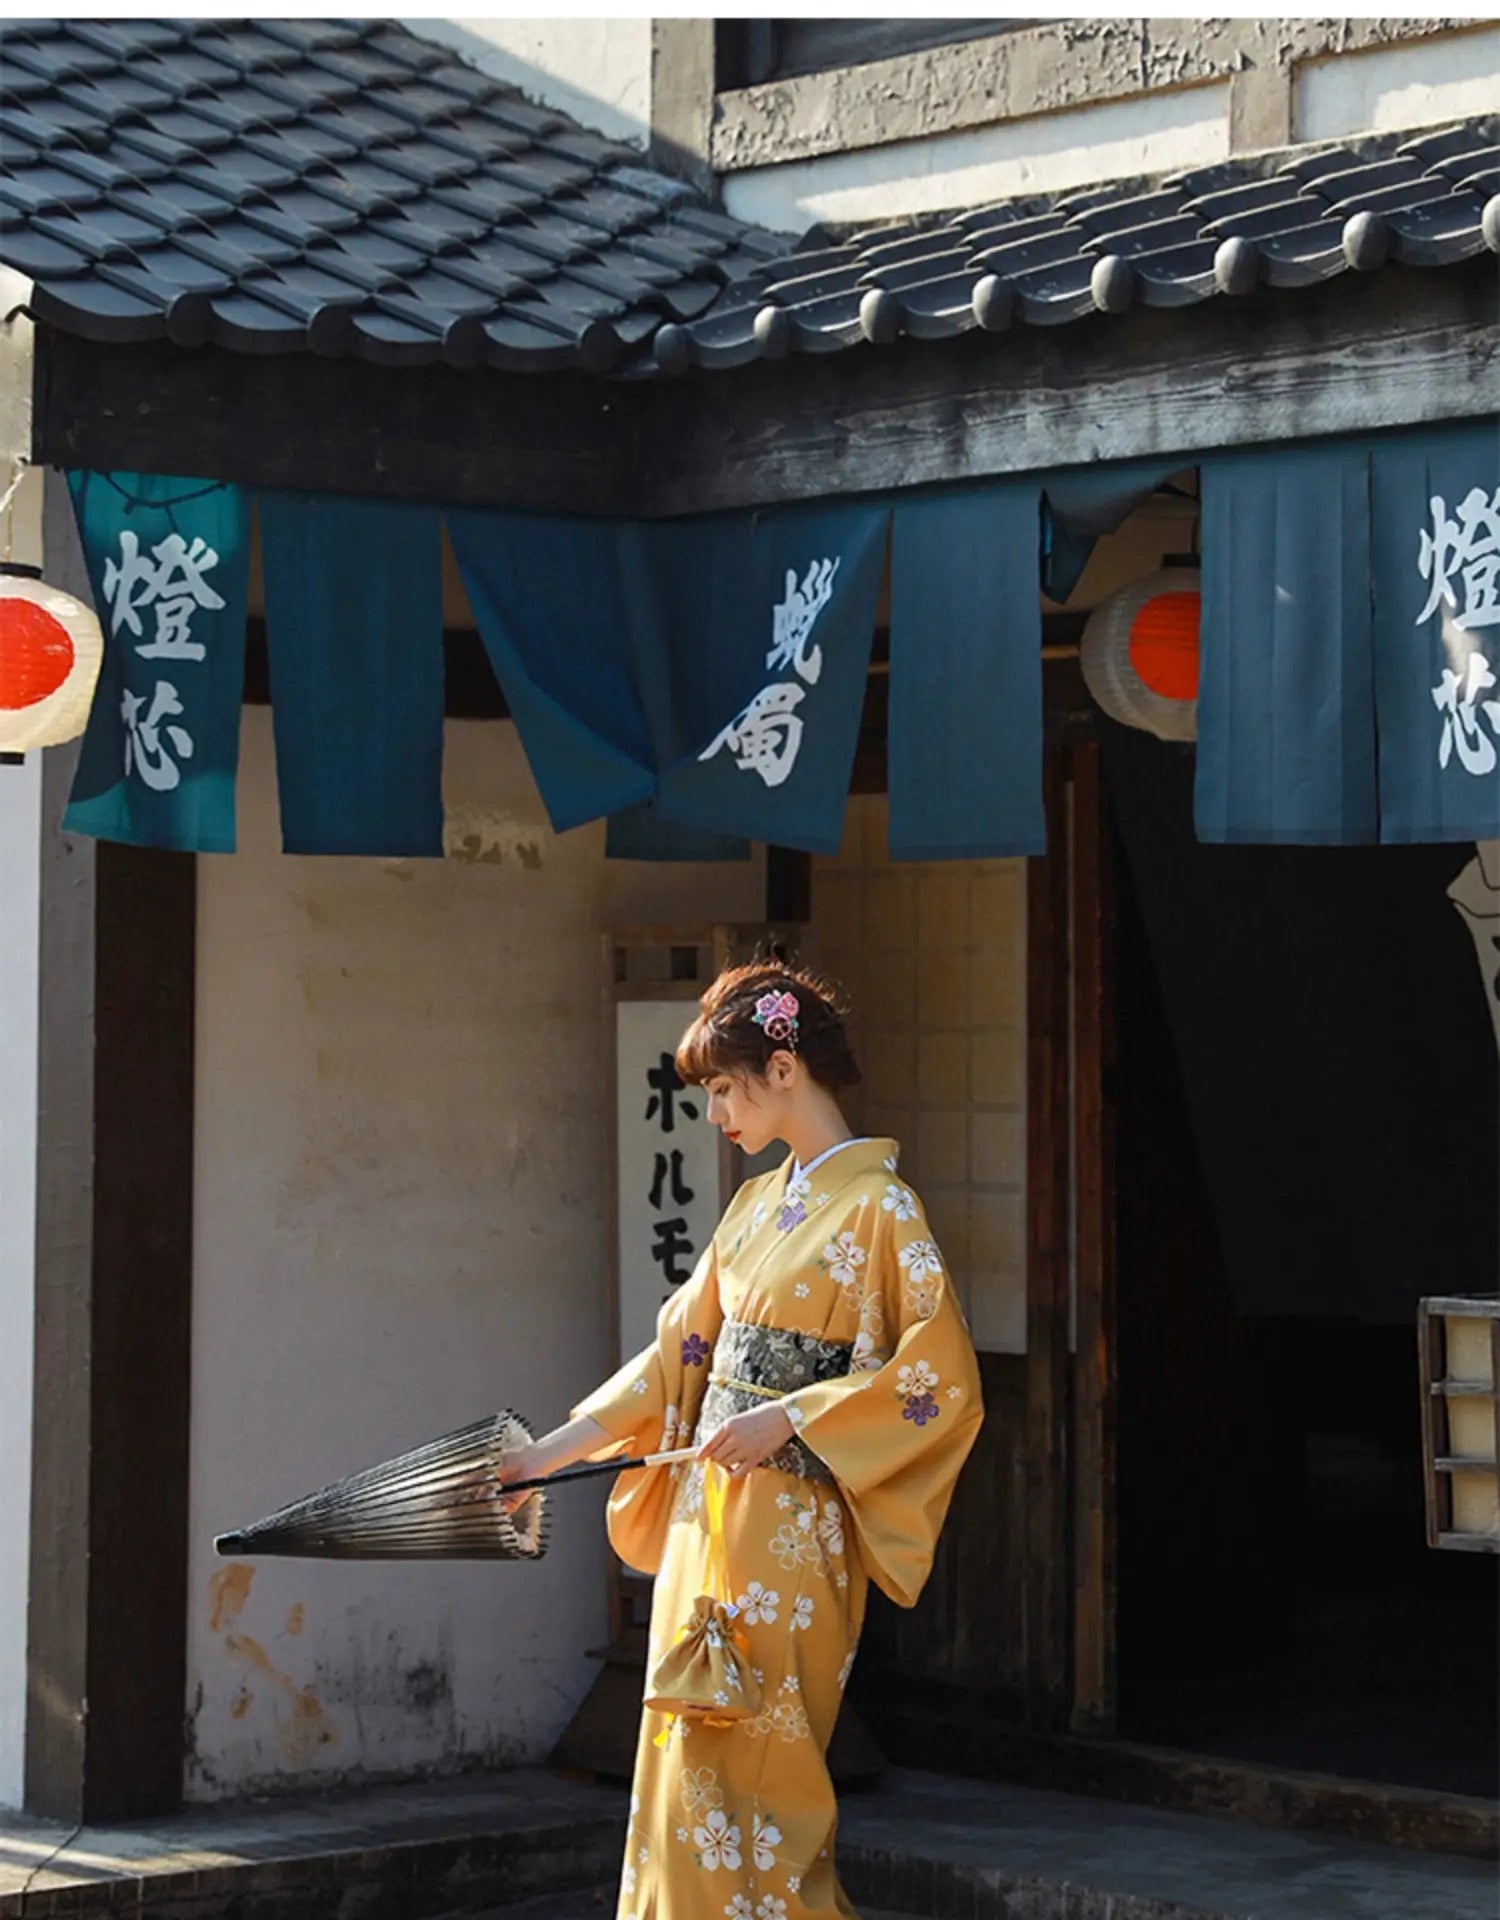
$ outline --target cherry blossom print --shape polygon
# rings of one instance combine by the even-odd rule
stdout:
[[[836,1501],[828,1501],[824,1505],[822,1514],[818,1522],[818,1534],[825,1550],[831,1557],[840,1557],[844,1552],[843,1511]]]
[[[814,1609],[813,1596],[803,1595],[798,1597],[794,1603],[789,1625],[791,1631],[806,1630],[811,1628]]]
[[[683,1366],[702,1366],[711,1357],[713,1349],[697,1332],[689,1334],[682,1342],[681,1355]]]
[[[763,1623],[772,1624],[777,1620],[780,1597],[778,1590],[765,1588],[761,1582],[753,1581],[748,1584],[747,1591],[739,1596],[737,1604],[746,1623],[752,1625]]]
[[[832,1279],[840,1286],[847,1289],[857,1288],[861,1283],[861,1270],[866,1264],[867,1252],[858,1242],[853,1231],[844,1231],[823,1248],[821,1263]]]
[[[897,1221],[906,1222],[918,1217],[918,1209],[915,1197],[910,1191],[896,1184],[888,1184],[881,1204],[884,1211],[892,1213]]]
[[[897,1374],[897,1393],[904,1397],[934,1389],[939,1383],[939,1376],[926,1361],[918,1359],[914,1364],[900,1367]]]
[[[724,1798],[717,1774],[711,1767],[697,1770],[684,1769],[680,1779],[679,1792],[685,1812],[690,1816],[722,1808]]]
[[[782,1833],[774,1823],[762,1819],[759,1814],[754,1814],[752,1828],[752,1854],[757,1870],[763,1873],[772,1871],[776,1864],[774,1849],[782,1844]]]
[[[908,1398],[903,1409],[903,1419],[914,1422],[918,1427],[925,1427],[929,1422],[938,1418],[940,1410],[935,1399],[930,1393]]]
[[[697,1851],[699,1866],[712,1873],[722,1868],[731,1872],[738,1871],[743,1863],[740,1849],[741,1831],[721,1809],[707,1814],[703,1823],[693,1829],[693,1843]]]

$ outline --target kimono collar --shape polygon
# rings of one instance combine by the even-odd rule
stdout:
[[[816,1172],[824,1184],[840,1186],[859,1178],[880,1174],[893,1175],[900,1151],[899,1144],[890,1137],[872,1137],[843,1143],[829,1154],[819,1157],[799,1173],[795,1159],[789,1157],[782,1170],[788,1191],[794,1184],[804,1189]]]

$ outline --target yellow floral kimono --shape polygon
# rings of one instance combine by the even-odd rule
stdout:
[[[834,1875],[835,1800],[825,1757],[861,1631],[870,1579],[900,1605],[913,1606],[926,1579],[953,1487],[983,1418],[977,1366],[964,1321],[916,1195],[900,1181],[893,1140],[851,1142],[794,1179],[791,1161],[737,1193],[693,1276],[662,1308],[655,1341],[579,1407],[634,1453],[701,1440],[733,1412],[780,1398],[796,1436],[765,1465],[737,1477],[694,1464],[622,1474],[609,1504],[609,1538],[626,1564],[656,1576],[648,1673],[678,1639],[703,1595],[732,1602],[740,1655],[760,1694],[757,1714],[728,1724],[644,1709],[618,1920],[805,1920],[854,1914]]]

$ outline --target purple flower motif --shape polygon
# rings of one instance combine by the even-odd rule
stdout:
[[[914,1422],[920,1427],[924,1427],[929,1421],[939,1417],[940,1410],[931,1392],[925,1392],[919,1395],[912,1395],[907,1398],[903,1410],[903,1418]]]
[[[711,1357],[712,1347],[698,1333],[692,1333],[682,1341],[682,1362],[684,1366],[701,1366]]]
[[[799,1199],[783,1205],[778,1215],[776,1223],[778,1230],[784,1233],[792,1230],[806,1219],[806,1209],[802,1201]]]

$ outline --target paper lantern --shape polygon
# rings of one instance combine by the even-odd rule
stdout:
[[[1098,705],[1113,718],[1167,740],[1190,741],[1195,738],[1199,670],[1200,576],[1196,567],[1170,566],[1108,597],[1090,616],[1080,644],[1080,662],[1085,681]]]
[[[0,752],[15,753],[68,741],[83,732],[87,721],[102,659],[103,643],[99,622],[88,606],[38,578],[38,570],[0,564]]]

